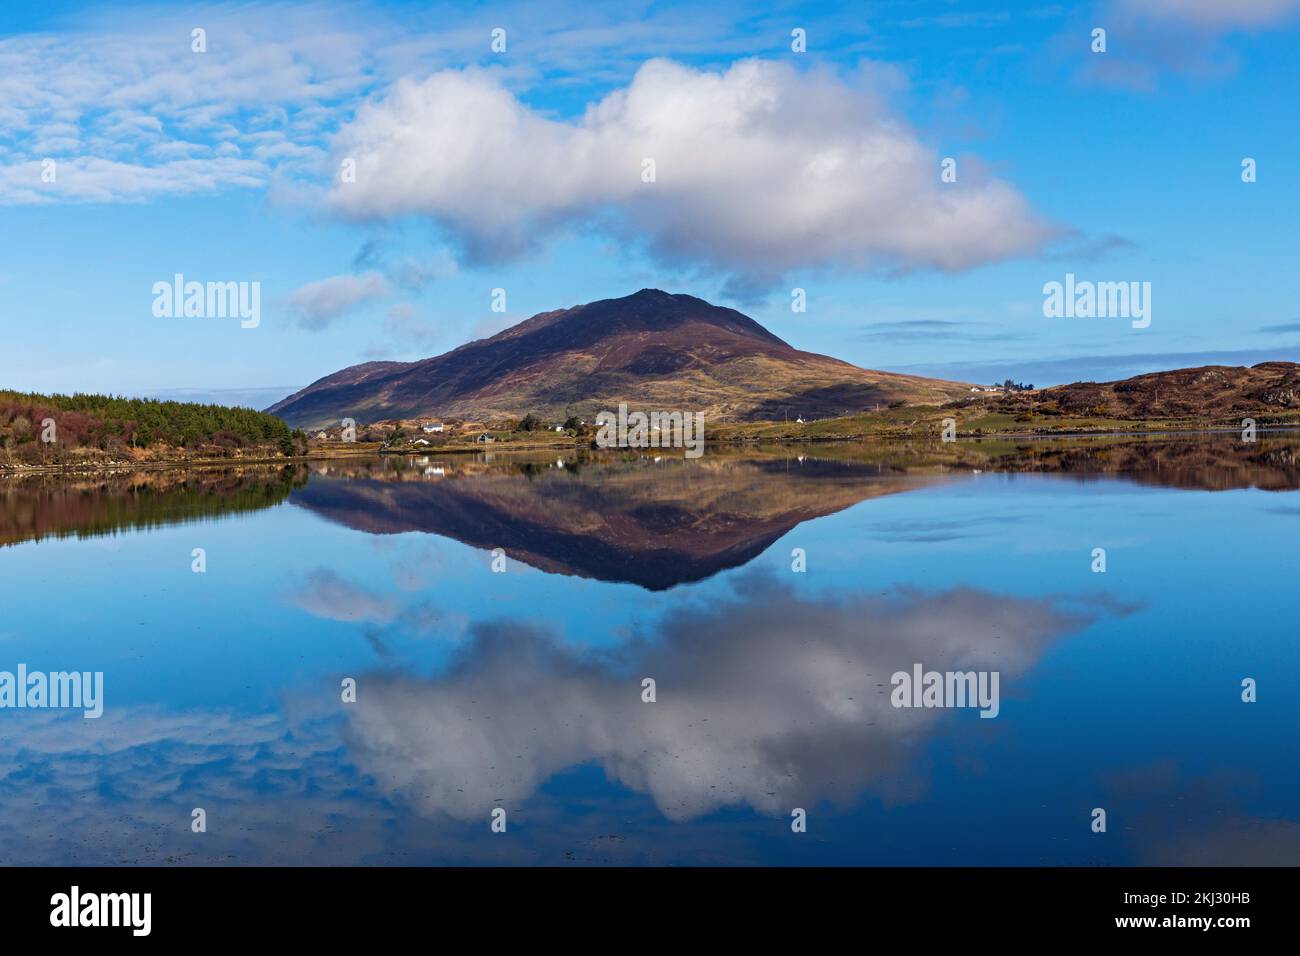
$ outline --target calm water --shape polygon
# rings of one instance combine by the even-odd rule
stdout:
[[[1296,757],[1300,648],[1294,606],[1300,509],[1300,435],[1274,434],[1248,446],[1231,437],[750,450],[685,460],[484,456],[326,463],[283,469],[158,473],[111,480],[34,479],[0,484],[0,669],[104,671],[105,710],[97,721],[69,711],[0,709],[0,859],[7,863],[1082,864],[1292,863],[1300,859],[1300,778]],[[891,707],[889,676],[918,662],[930,669],[999,672],[1001,713]],[[1092,808],[1107,809],[1107,833],[1090,831]],[[807,810],[807,833],[791,832],[791,809]],[[207,811],[207,833],[190,832],[194,807]],[[1257,680],[1258,702],[1240,700],[1245,677]],[[656,702],[641,701],[642,678],[656,680]],[[341,681],[356,680],[356,703],[341,701]],[[1090,570],[1097,547],[1106,548],[1107,573]],[[506,833],[489,828],[496,807],[506,809]],[[193,549],[205,549],[206,573],[192,572]],[[806,573],[792,572],[793,549],[806,554]],[[505,573],[492,572],[494,547],[505,552]]]

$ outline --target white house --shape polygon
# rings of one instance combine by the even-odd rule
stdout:
[[[444,423],[427,423],[422,426],[422,430],[426,433],[442,433],[444,430]]]

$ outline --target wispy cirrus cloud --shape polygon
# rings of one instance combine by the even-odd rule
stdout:
[[[878,343],[916,342],[932,343],[947,342],[1005,341],[1014,336],[1004,329],[976,320],[917,319],[875,323],[861,327],[854,337],[858,341]]]

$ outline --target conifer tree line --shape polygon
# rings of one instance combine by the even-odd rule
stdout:
[[[109,452],[162,445],[196,451],[204,448],[227,453],[243,448],[273,446],[286,455],[298,454],[305,446],[305,436],[274,415],[239,407],[93,394],[51,395],[0,390],[0,449],[18,453],[52,443],[42,441],[47,419],[54,422],[55,449],[95,449]]]

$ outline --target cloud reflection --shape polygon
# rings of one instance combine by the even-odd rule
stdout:
[[[528,624],[513,621],[477,622],[446,672],[430,680],[387,671],[362,678],[358,704],[349,709],[348,746],[357,765],[426,813],[445,813],[459,819],[481,819],[493,805],[518,806],[556,773],[594,762],[611,778],[650,797],[669,820],[686,821],[726,806],[743,805],[773,816],[823,799],[850,800],[869,787],[901,799],[921,784],[907,777],[909,758],[923,746],[946,711],[894,709],[889,702],[889,676],[918,662],[935,669],[997,669],[1007,690],[1038,661],[1051,643],[1087,624],[1094,614],[1047,600],[1026,600],[966,588],[937,593],[906,590],[879,597],[809,598],[770,578],[749,576],[734,600],[676,610],[656,629],[614,652],[593,657]],[[657,680],[657,703],[641,702],[641,678]]]

